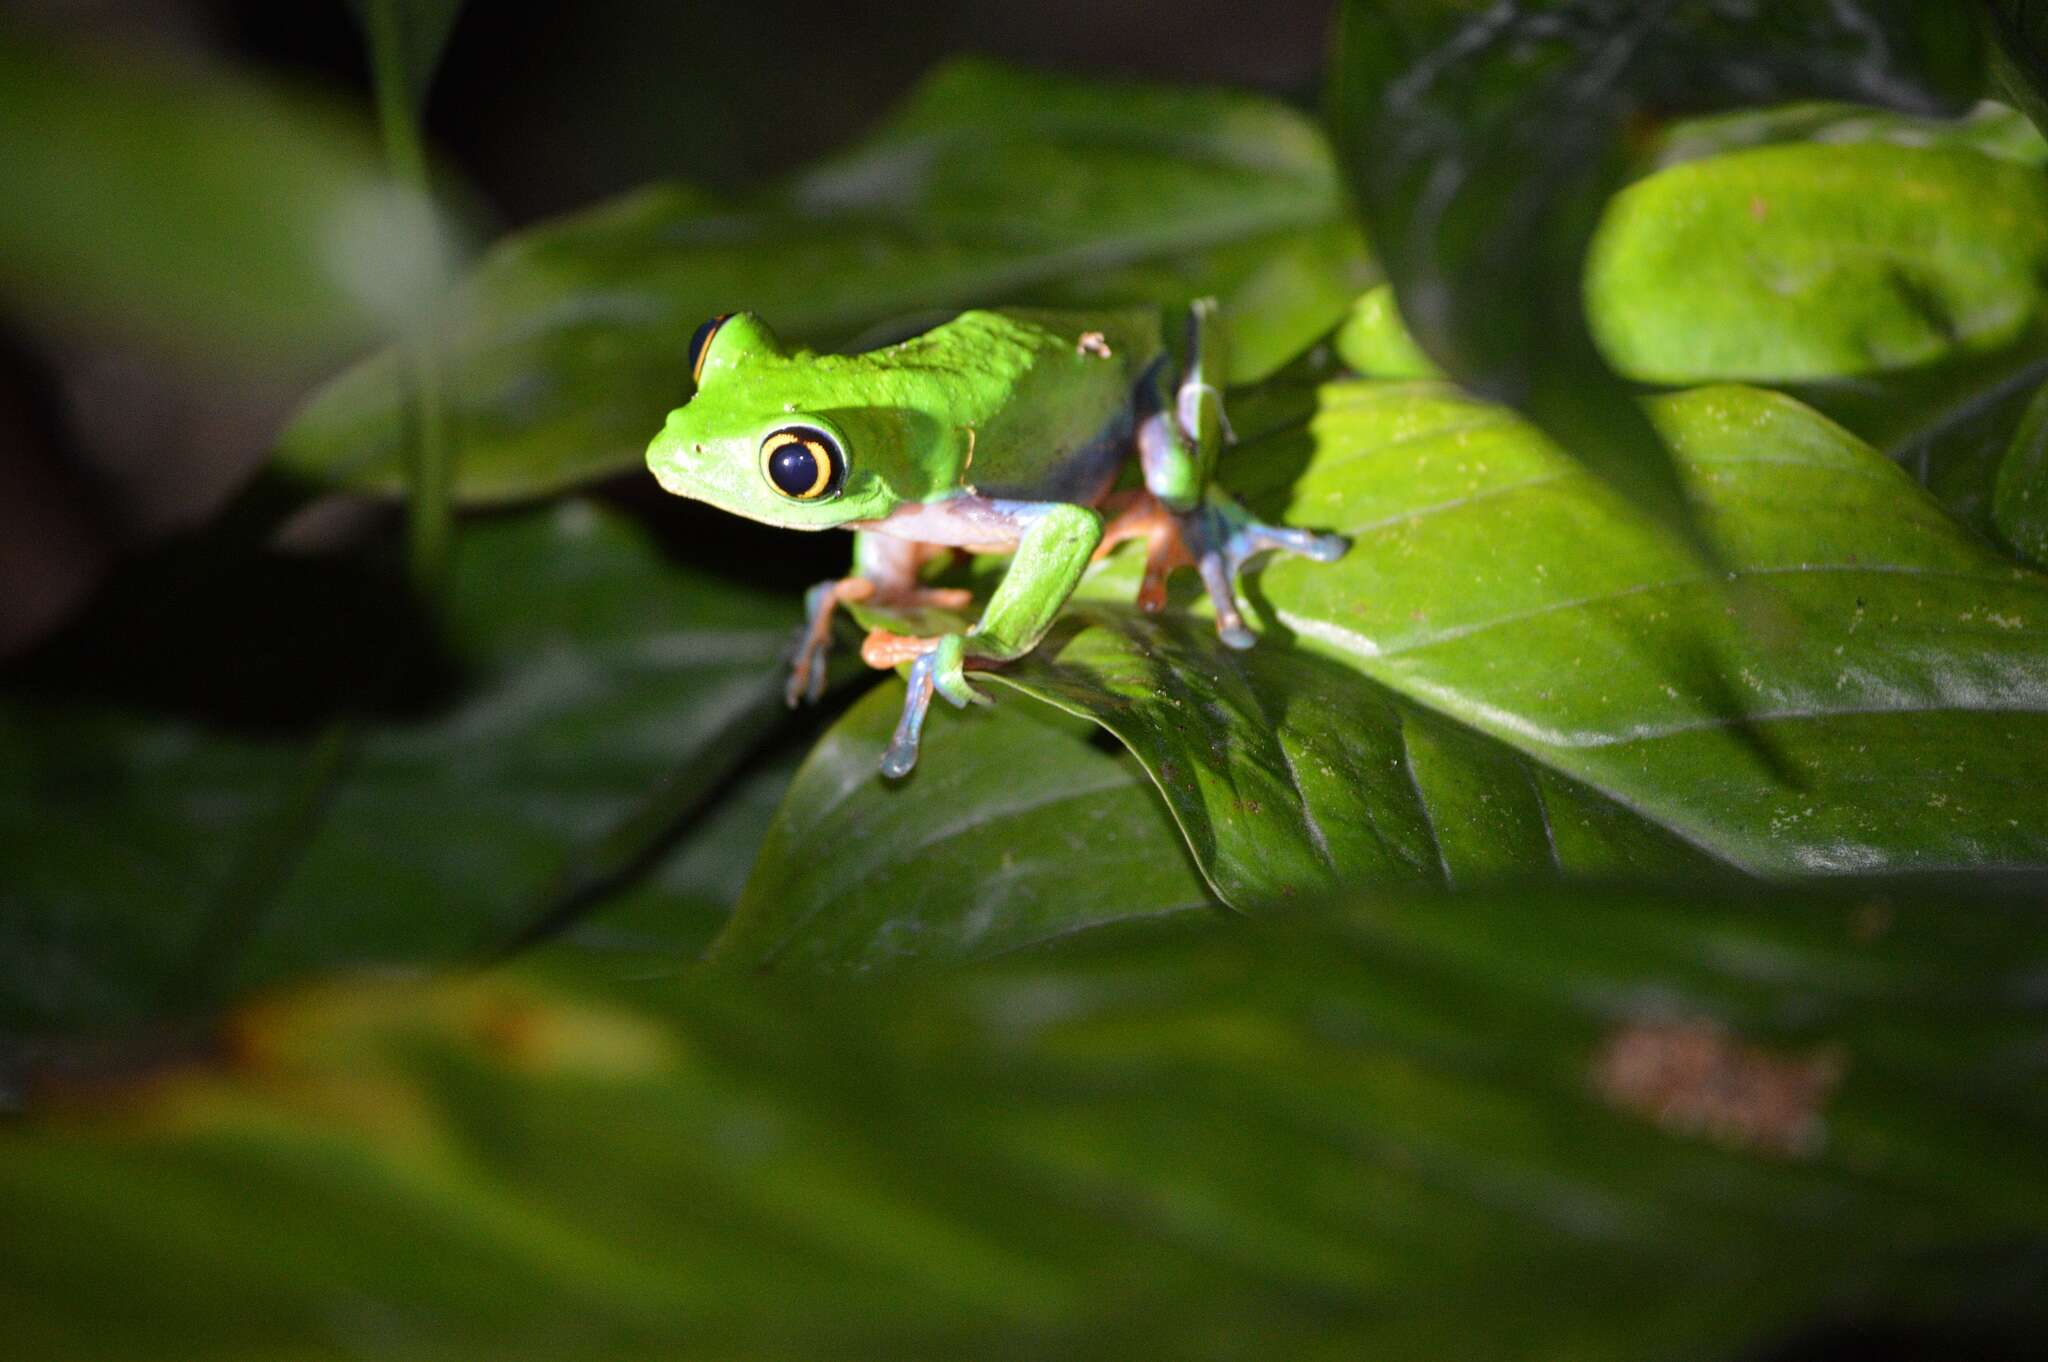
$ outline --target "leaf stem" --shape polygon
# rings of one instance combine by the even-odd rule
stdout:
[[[414,589],[424,601],[437,601],[445,583],[452,539],[452,454],[434,311],[425,304],[400,342],[410,385],[411,415],[406,464],[408,491],[407,560]],[[365,0],[362,15],[372,65],[376,109],[387,162],[397,189],[428,199],[431,188],[416,108],[406,75],[404,38],[397,0]]]

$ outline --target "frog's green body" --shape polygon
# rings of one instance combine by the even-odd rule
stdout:
[[[650,468],[666,489],[781,528],[857,530],[856,576],[813,589],[809,627],[792,676],[791,701],[820,692],[831,610],[837,602],[873,599],[886,604],[959,604],[958,594],[919,586],[920,566],[943,547],[1014,553],[1011,566],[973,629],[926,640],[874,632],[863,655],[878,666],[913,660],[910,698],[884,770],[901,775],[913,763],[925,708],[934,689],[958,704],[979,697],[963,677],[966,665],[1007,662],[1037,646],[1104,538],[1099,506],[1135,448],[1152,502],[1136,519],[1154,544],[1143,601],[1153,609],[1162,601],[1164,572],[1182,562],[1199,567],[1218,610],[1219,633],[1234,647],[1252,642],[1235,608],[1233,578],[1249,555],[1274,547],[1327,560],[1344,551],[1340,540],[1257,524],[1208,481],[1224,432],[1220,397],[1205,373],[1219,364],[1212,304],[1195,307],[1187,363],[1176,387],[1157,309],[1081,312],[977,310],[888,348],[843,357],[786,351],[757,318],[745,313],[708,322],[692,351],[699,390],[668,421],[647,452]]]
[[[697,395],[675,413],[649,453],[650,466],[668,489],[770,524],[811,530],[880,519],[904,505],[931,505],[963,492],[1026,501],[1067,500],[1079,466],[1100,459],[1103,439],[1119,435],[1127,452],[1137,383],[1164,353],[1156,309],[1104,314],[970,311],[939,327],[887,348],[854,355],[784,354],[741,315],[721,326],[706,351]],[[757,472],[756,450],[769,429],[796,419],[819,424],[837,436],[850,458],[844,486],[837,497],[807,504],[777,493]],[[1079,348],[1080,338],[1093,332],[1101,347]]]

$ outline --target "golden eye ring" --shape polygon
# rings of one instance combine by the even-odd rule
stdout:
[[[702,323],[693,334],[689,346],[687,357],[693,384],[699,384],[711,341],[721,326],[732,314],[727,313],[715,316]]]
[[[838,494],[845,478],[846,460],[836,440],[829,433],[811,425],[792,425],[776,429],[762,440],[760,458],[764,477],[778,494],[795,501],[809,502],[826,500]]]

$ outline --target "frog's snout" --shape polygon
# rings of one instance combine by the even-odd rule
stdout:
[[[664,489],[678,495],[690,495],[694,479],[692,475],[693,468],[701,462],[703,451],[701,442],[691,441],[671,423],[649,445],[646,456],[647,466]]]

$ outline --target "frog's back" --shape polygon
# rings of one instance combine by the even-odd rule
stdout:
[[[919,375],[931,417],[960,429],[967,444],[958,465],[958,487],[992,496],[1034,500],[1082,500],[1128,452],[1137,388],[1163,350],[1160,312],[1148,307],[1116,310],[1067,311],[1032,309],[974,310],[873,356],[903,377]]]

